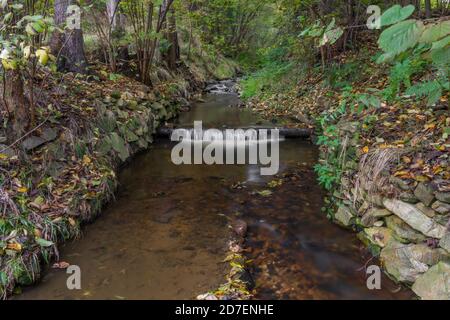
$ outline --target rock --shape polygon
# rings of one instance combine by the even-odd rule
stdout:
[[[406,245],[396,241],[390,241],[387,245],[381,252],[381,260],[387,272],[397,280],[402,282],[413,283],[419,278],[419,276],[428,271],[429,267],[439,262],[441,259],[446,257],[445,251],[441,249],[431,249],[425,244],[412,244]]]
[[[196,300],[197,299],[198,300],[210,301],[219,300],[216,296],[210,293],[206,293],[208,294],[204,294],[197,296]]]
[[[41,136],[42,139],[46,140],[46,142],[50,142],[55,140],[57,137],[57,131],[51,128],[48,127],[44,129],[43,130],[40,136]]]
[[[382,248],[383,248],[391,241],[392,237],[392,230],[387,228],[379,227],[372,227],[374,228],[370,228],[364,229],[364,231],[371,242],[377,245]]]
[[[385,207],[396,215],[401,219],[407,223],[412,228],[421,232],[428,237],[440,239],[444,236],[446,230],[443,226],[438,224],[419,210],[414,206],[410,204],[397,200],[391,199],[385,199],[384,202]]]
[[[435,198],[434,192],[430,184],[424,183],[420,183],[415,190],[414,193],[415,196],[428,207],[431,205]]]
[[[30,151],[40,146],[41,146],[47,142],[48,141],[40,137],[35,136],[31,136],[27,138],[22,142],[22,146],[26,151]]]
[[[383,199],[384,198],[380,195],[378,194],[374,194],[372,195],[367,195],[367,200],[371,203],[379,207],[380,208],[384,208]]]
[[[248,227],[246,222],[242,220],[235,220],[231,225],[233,230],[238,236],[243,238],[246,236]]]
[[[339,221],[342,225],[348,227],[354,224],[355,220],[355,215],[351,210],[351,209],[344,205],[340,205],[338,210],[336,214],[335,215],[335,219]]]
[[[421,202],[420,202],[416,204],[416,208],[418,209],[427,216],[431,218],[433,218],[436,214],[434,210],[426,206]]]
[[[419,202],[419,199],[411,192],[402,192],[399,196],[400,200],[401,200],[408,203],[415,204]]]
[[[362,231],[357,234],[357,238],[363,243],[374,257],[380,257],[381,247],[374,243],[369,237],[365,231]]]
[[[437,199],[442,202],[444,202],[448,204],[450,204],[450,193],[440,192],[438,192],[435,194]]]
[[[419,243],[425,241],[426,237],[419,232],[413,229],[401,219],[394,215],[385,218],[386,224],[389,229],[393,230],[395,239],[397,235],[401,239],[397,239],[402,242],[406,240],[406,241],[410,242]]]
[[[436,211],[437,213],[445,215],[446,214],[450,213],[450,204],[445,203],[440,201],[437,201],[432,204],[432,209]]]
[[[412,290],[420,297],[425,300],[450,300],[450,264],[444,262],[440,262],[432,267],[424,274],[419,277],[416,281],[412,287]]]
[[[380,220],[378,222],[377,220],[374,224],[375,227],[380,227],[384,226],[384,221]]]
[[[450,232],[449,232],[444,235],[444,237],[440,240],[439,245],[440,247],[444,249],[448,252],[450,252]]]
[[[434,221],[438,224],[444,226],[446,229],[449,225],[450,218],[450,214],[446,215],[437,215],[437,216],[433,218],[433,222]]]
[[[371,207],[364,215],[361,220],[361,225],[365,227],[372,227],[376,221],[377,222],[380,218],[386,217],[392,215],[392,214],[393,213],[386,209],[372,208]]]
[[[410,191],[411,189],[411,185],[410,187],[406,181],[399,178],[398,177],[390,176],[389,181],[393,184],[398,187],[402,190],[405,191]]]
[[[354,133],[358,130],[359,124],[358,122],[349,122],[341,121],[338,125],[339,130],[342,131],[350,133]]]

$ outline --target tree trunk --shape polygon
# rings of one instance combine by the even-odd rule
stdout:
[[[432,14],[431,0],[425,0],[425,11],[426,17],[427,19],[431,18]]]
[[[80,73],[87,73],[87,60],[85,55],[83,33],[80,25],[80,28],[73,28],[75,29],[66,28],[64,33],[55,32],[51,42],[52,51],[58,58],[58,68],[60,71],[64,71]],[[67,18],[73,14],[67,12],[69,6],[75,4],[75,0],[55,0],[55,24],[62,28],[65,26]]]
[[[107,10],[109,21],[111,25],[112,31],[116,33],[123,33],[124,31],[124,17],[122,13],[120,11],[118,7],[120,3],[120,0],[108,0],[107,5]]]
[[[172,6],[172,8],[167,20],[168,20],[167,25],[168,27],[167,38],[170,44],[169,50],[166,57],[167,64],[170,69],[175,70],[177,66],[177,63],[180,58],[180,50],[177,31],[175,11]]]
[[[3,103],[5,104],[6,110],[9,114],[9,119],[13,125],[9,126],[8,138],[8,142],[12,142],[24,134],[29,125],[29,117],[27,108],[29,104],[24,94],[24,85],[22,77],[19,71],[15,70],[9,70],[4,73]]]

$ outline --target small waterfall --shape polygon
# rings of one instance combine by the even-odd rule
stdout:
[[[206,143],[210,144],[215,142],[229,144],[244,145],[258,143],[268,143],[278,141],[284,141],[284,137],[280,136],[280,134],[275,134],[273,130],[263,129],[259,130],[253,129],[227,129],[221,130],[215,129],[211,129],[204,131],[192,129],[177,129],[177,136],[182,137],[182,141],[194,143]]]

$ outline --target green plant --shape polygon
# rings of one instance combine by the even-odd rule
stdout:
[[[381,18],[382,26],[390,26],[382,32],[378,41],[379,47],[383,50],[383,54],[378,58],[378,63],[390,63],[394,65],[391,70],[390,83],[385,95],[391,98],[400,92],[403,84],[406,88],[407,95],[415,95],[419,98],[427,98],[428,106],[436,103],[445,91],[449,90],[450,43],[450,20],[441,20],[425,25],[422,21],[414,19],[408,19],[414,11],[414,6],[403,7],[396,5],[387,10]],[[411,77],[426,67],[433,71],[435,79],[414,85],[411,84]]]
[[[324,164],[318,164],[314,166],[315,171],[318,176],[318,180],[320,185],[326,189],[328,191],[332,191],[337,183],[339,183],[341,178],[342,172],[342,171],[332,164],[326,163]]]

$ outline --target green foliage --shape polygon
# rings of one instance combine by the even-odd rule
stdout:
[[[390,62],[392,65],[388,87],[384,92],[385,98],[391,99],[398,95],[404,87],[407,95],[414,95],[420,98],[427,98],[428,105],[434,105],[448,88],[448,73],[450,61],[450,21],[438,21],[426,25],[421,21],[413,19],[406,20],[413,12],[413,8],[409,6],[402,8],[397,5],[386,11],[381,18],[383,26],[392,25],[380,34],[378,44],[384,53],[378,59],[378,63]],[[411,82],[412,76],[427,69],[433,69],[435,79],[414,85]]]
[[[332,88],[337,89],[342,89],[348,86],[352,83],[358,79],[361,74],[360,67],[358,62],[348,62],[350,63],[339,64],[341,63],[332,64],[326,69],[325,74],[325,83]]]
[[[316,46],[321,47],[327,45],[333,45],[336,41],[340,39],[344,32],[342,28],[336,26],[336,20],[333,18],[331,22],[326,26],[322,25],[322,21],[316,21],[314,25],[310,26],[300,33],[299,37],[308,37],[316,39]]]
[[[406,92],[407,95],[414,95],[420,98],[427,98],[427,104],[432,105],[439,101],[439,100],[443,94],[444,90],[450,91],[450,82],[448,76],[446,77],[441,77],[437,79],[429,81],[418,83],[410,87]]]
[[[29,61],[37,61],[43,66],[47,65],[49,58],[55,59],[50,55],[48,47],[41,47],[41,40],[49,32],[55,29],[52,18],[36,14],[30,15],[27,13],[35,12],[18,1],[11,2],[7,1],[0,2],[0,7],[4,16],[2,22],[2,27],[0,30],[0,59],[5,70],[27,69]]]
[[[242,88],[242,96],[245,100],[265,92],[269,93],[276,89],[276,90],[281,89],[280,84],[281,84],[280,80],[293,69],[294,63],[286,59],[288,52],[287,47],[275,47],[261,53],[260,59],[262,67],[258,71],[243,79],[240,84]]]
[[[381,26],[389,26],[404,20],[411,16],[415,10],[415,8],[412,4],[402,8],[400,5],[395,5],[385,11],[381,18]]]
[[[326,163],[324,164],[318,164],[314,166],[315,171],[318,176],[318,180],[320,185],[326,189],[327,191],[331,191],[334,189],[335,185],[339,183],[341,178],[342,173],[340,169],[339,171],[336,166],[333,164]]]
[[[407,88],[411,87],[411,79],[413,75],[424,70],[426,67],[426,61],[422,59],[420,55],[414,55],[397,62],[392,66],[390,73],[388,86],[383,90],[383,94],[384,98],[388,100],[393,99],[401,92],[403,88]]]

